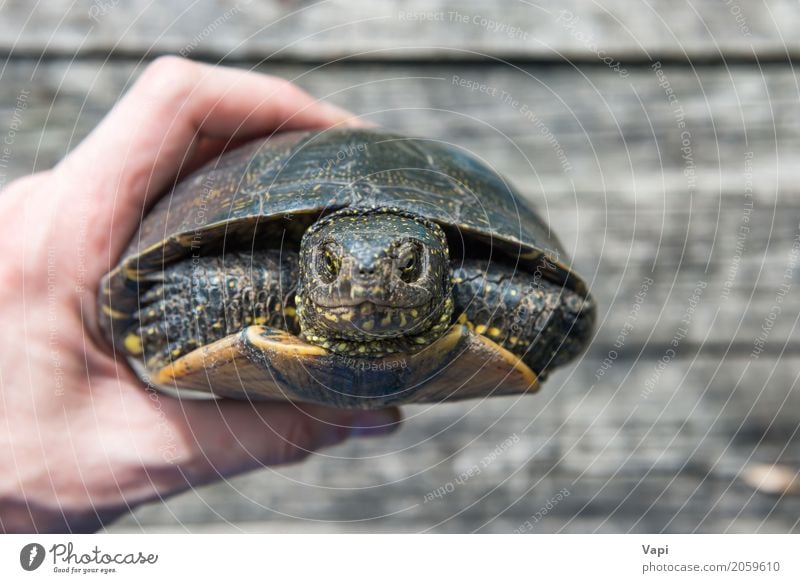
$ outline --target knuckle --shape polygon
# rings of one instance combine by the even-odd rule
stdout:
[[[178,97],[186,97],[194,87],[198,74],[198,65],[192,61],[178,56],[167,55],[159,57],[150,63],[145,69],[138,80],[137,85],[148,97],[158,99],[174,99]]]
[[[160,80],[165,78],[170,79],[184,75],[191,72],[196,66],[194,62],[185,58],[173,55],[167,55],[158,57],[148,64],[142,75],[142,79],[147,79]]]

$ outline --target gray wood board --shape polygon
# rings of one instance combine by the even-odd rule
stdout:
[[[351,55],[372,59],[422,59],[529,58],[559,61],[566,59],[593,61],[605,58],[614,62],[660,58],[677,59],[740,58],[786,58],[787,54],[797,56],[800,46],[795,34],[800,22],[800,8],[791,0],[734,1],[726,4],[715,0],[632,0],[564,1],[398,0],[375,2],[356,0],[302,2],[235,0],[199,0],[191,2],[88,0],[31,3],[20,0],[7,0],[0,8],[0,50],[28,54],[104,54],[111,50],[130,55],[177,53],[208,58],[232,57],[253,59],[270,58],[329,60]]]
[[[450,140],[480,155],[515,182],[545,215],[588,280],[599,303],[601,324],[594,347],[595,355],[608,353],[624,328],[627,335],[619,357],[635,358],[642,348],[661,354],[676,334],[698,284],[704,285],[680,350],[691,352],[697,348],[750,354],[767,318],[780,301],[781,314],[767,336],[770,351],[778,351],[796,335],[800,296],[794,292],[778,299],[780,285],[797,286],[798,274],[792,267],[792,242],[798,235],[800,166],[794,159],[800,139],[800,108],[797,80],[786,67],[689,70],[681,67],[666,68],[667,78],[681,100],[691,141],[696,186],[690,190],[674,110],[650,69],[639,70],[623,83],[612,71],[529,67],[522,72],[507,66],[398,67],[340,66],[311,70],[293,65],[260,68],[296,80],[315,95],[325,96],[391,128]],[[10,63],[3,74],[1,120],[16,127],[6,179],[51,165],[95,125],[137,73],[131,65],[94,61],[34,63]],[[538,118],[526,119],[517,105],[451,84],[451,77],[482,79],[510,95],[523,95]],[[31,92],[26,109],[15,114],[12,104],[23,89]],[[635,307],[636,296],[646,278],[654,279],[640,310]],[[571,167],[567,172],[554,151],[554,138],[567,155]],[[753,211],[748,213],[746,190],[752,188]],[[543,134],[538,120],[551,132]]]
[[[293,79],[319,97],[347,106],[369,119],[397,129],[450,139],[482,156],[522,187],[547,193],[548,201],[588,197],[605,198],[604,205],[633,204],[654,199],[682,206],[684,199],[666,196],[666,192],[689,192],[681,146],[682,130],[657,76],[647,67],[639,68],[624,80],[606,69],[550,67],[476,66],[451,64],[422,66],[261,66],[259,70]],[[774,203],[776,190],[799,182],[800,168],[791,162],[799,140],[800,83],[790,68],[776,65],[757,69],[750,67],[665,68],[667,79],[678,100],[691,143],[697,188],[722,196],[741,197],[746,151],[753,152],[754,196],[765,203]],[[30,169],[34,155],[44,167],[53,163],[73,143],[88,132],[141,69],[127,63],[61,60],[52,62],[12,61],[0,69],[3,80],[0,119],[10,124],[16,99],[22,90],[32,92],[31,104],[23,116],[13,170],[20,174]],[[458,86],[459,79],[482,84],[497,92],[496,96]],[[505,102],[505,93],[519,102],[515,105]],[[30,147],[42,140],[42,148]]]
[[[170,528],[202,531],[208,528],[251,531],[363,531],[512,532],[546,506],[563,487],[570,493],[531,524],[530,532],[797,532],[800,527],[800,498],[754,492],[740,477],[751,464],[781,462],[796,470],[800,464],[796,411],[800,408],[797,357],[780,359],[702,358],[672,361],[649,393],[642,393],[653,373],[653,362],[617,363],[600,383],[593,379],[593,370],[602,363],[592,358],[555,376],[537,396],[407,408],[405,428],[389,439],[352,441],[296,466],[267,469],[144,507],[112,526],[110,531],[133,531]],[[501,451],[489,464],[482,462],[499,445]],[[481,469],[464,479],[476,465]],[[516,443],[502,447],[508,437]]]

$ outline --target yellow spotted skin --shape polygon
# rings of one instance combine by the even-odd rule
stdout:
[[[339,354],[376,357],[399,352],[414,352],[438,339],[452,324],[453,302],[449,294],[450,259],[447,237],[439,225],[422,216],[392,206],[383,208],[353,208],[331,213],[310,227],[301,242],[299,279],[296,303],[302,338]]]
[[[364,357],[379,357],[398,352],[414,352],[438,339],[454,323],[464,324],[476,333],[486,337],[520,357],[544,380],[551,369],[568,361],[582,350],[592,331],[595,307],[572,291],[545,281],[534,282],[529,276],[500,265],[490,265],[474,260],[453,264],[451,281],[456,282],[436,313],[436,320],[417,334],[370,339],[375,319],[362,322],[361,327],[368,335],[363,339],[353,336],[346,338],[330,336],[312,327],[303,329],[296,315],[303,312],[303,299],[294,307],[295,280],[293,272],[297,259],[283,256],[284,268],[276,254],[267,253],[250,256],[235,254],[227,257],[224,264],[217,258],[207,258],[187,264],[179,264],[165,273],[165,280],[148,291],[138,315],[140,322],[125,335],[124,347],[129,354],[143,359],[154,371],[193,350],[240,331],[248,325],[266,325],[301,335],[309,342],[337,354]],[[328,321],[353,320],[363,316],[353,310],[338,314],[322,311],[320,317]],[[383,318],[386,330],[413,316],[395,309]]]
[[[455,310],[459,315],[457,321],[519,356],[544,380],[551,369],[569,361],[582,351],[590,339],[594,325],[595,307],[591,298],[585,298],[572,290],[505,265],[478,260],[468,260],[454,265],[452,275]]]
[[[141,307],[135,314],[136,321],[126,333],[124,347],[128,353],[142,359],[150,370],[157,370],[182,356],[252,325],[266,325],[296,333],[299,332],[293,304],[296,288],[297,254],[267,250],[247,254],[236,252],[219,257],[199,257],[174,264],[165,270],[142,297]]]
[[[130,354],[138,356],[143,353],[143,345],[142,336],[138,332],[134,331],[127,334],[124,339],[124,344],[125,348]]]

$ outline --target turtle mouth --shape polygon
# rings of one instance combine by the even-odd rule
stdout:
[[[316,306],[330,310],[343,309],[368,309],[372,308],[377,309],[392,309],[401,310],[422,309],[430,303],[429,298],[425,297],[405,298],[407,300],[412,300],[414,303],[399,303],[390,299],[384,300],[374,297],[367,299],[362,295],[361,297],[353,297],[342,295],[337,295],[333,297],[312,297],[311,299]],[[419,296],[423,294],[416,294]]]
[[[312,304],[303,305],[300,315],[302,334],[305,339],[340,355],[379,356],[397,352],[416,352],[438,337],[449,327],[453,309],[453,300],[448,296],[443,302],[426,304],[415,308],[380,308],[372,302],[360,302],[356,307],[342,306],[331,309],[323,309]]]
[[[361,301],[350,305],[338,305],[330,307],[316,306],[323,311],[314,310],[317,329],[324,330],[333,337],[355,339],[366,341],[370,339],[395,337],[417,333],[430,326],[429,318],[433,307],[428,303],[409,307],[400,307],[390,304],[383,304],[371,301]]]
[[[393,303],[370,300],[355,300],[351,301],[345,301],[333,303],[331,305],[319,304],[316,305],[327,309],[333,313],[342,313],[350,311],[354,311],[366,315],[370,315],[378,311],[399,310],[404,310],[408,311],[413,309],[422,310],[426,308],[428,304],[424,303],[406,306],[399,306]]]

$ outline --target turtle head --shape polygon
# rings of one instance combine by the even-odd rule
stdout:
[[[428,219],[403,210],[391,209],[346,209],[326,216],[315,223],[305,234],[301,242],[299,283],[296,300],[301,331],[306,339],[337,353],[369,356],[407,350],[417,350],[435,339],[449,326],[453,305],[449,290],[450,267],[447,240],[440,226]]]

